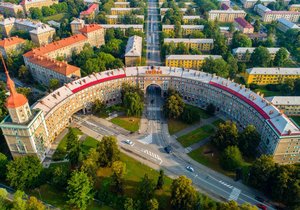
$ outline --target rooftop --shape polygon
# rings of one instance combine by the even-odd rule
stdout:
[[[15,45],[24,43],[27,41],[23,39],[16,36],[15,37],[5,38],[2,40],[0,40],[0,47],[4,48]]]
[[[264,11],[262,12],[272,11],[270,9],[262,4],[257,4],[259,5],[255,5],[255,9],[257,12],[258,9]]]
[[[84,11],[81,12],[80,15],[89,15],[94,12],[99,8],[99,5],[95,3],[94,3],[90,5],[89,5],[88,9]]]
[[[235,48],[232,50],[233,54],[242,53],[246,53],[248,51],[250,54],[254,52],[253,51],[257,48],[253,47],[249,48],[245,47],[238,47],[240,48]],[[277,50],[278,52],[280,48],[266,48],[269,52],[271,54],[276,54]]]
[[[207,58],[208,58],[212,57],[210,58],[217,59],[222,58],[222,56],[220,55],[167,55],[166,58],[166,60],[173,60],[171,59],[178,60],[203,60]]]
[[[218,14],[223,13],[229,13],[227,14],[236,13],[241,13],[245,14],[247,13],[243,10],[237,10],[229,9],[227,10],[211,10],[210,9],[209,14],[214,13]]]
[[[87,24],[89,25],[85,25],[82,29],[78,30],[82,33],[87,34],[85,33],[90,33],[90,32],[98,30],[103,28],[101,25],[97,24]]]
[[[300,96],[274,96],[272,97],[267,97],[266,99],[272,103],[272,104],[277,105],[299,105],[300,107]]]
[[[186,43],[209,43],[213,44],[214,42],[214,40],[213,39],[209,39],[195,38],[165,38],[164,41],[164,43],[168,43],[172,42],[177,43],[183,42]]]
[[[248,74],[255,74],[274,75],[300,75],[300,68],[286,68],[282,67],[270,68],[263,68],[258,67],[254,68],[250,68],[246,70]]]
[[[279,18],[277,21],[282,24],[286,26],[291,29],[300,29],[300,27],[296,24],[292,22],[287,20],[288,19],[283,18]]]
[[[237,17],[239,18],[235,18],[235,22],[242,26],[244,28],[254,28],[251,24],[244,19],[245,18]]]
[[[141,56],[142,54],[142,37],[134,35],[134,36],[129,37],[128,41],[127,42],[125,53],[126,58],[127,57],[134,56]]]
[[[143,25],[141,24],[101,24],[101,25],[104,29],[115,28],[122,28],[126,29],[130,28],[143,29]]]

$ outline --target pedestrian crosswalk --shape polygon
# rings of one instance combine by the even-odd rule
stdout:
[[[153,141],[153,136],[154,135],[150,134],[149,135],[142,139],[139,139],[138,141],[144,144],[151,144]]]
[[[152,152],[147,150],[143,150],[144,153],[159,161],[160,161],[160,165],[162,162],[162,161],[159,155],[156,154]]]
[[[230,195],[229,196],[228,200],[232,200],[237,201],[238,198],[241,192],[241,190],[234,187],[233,190],[232,190]]]

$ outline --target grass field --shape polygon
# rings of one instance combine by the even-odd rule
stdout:
[[[185,105],[191,109],[193,109],[200,113],[200,118],[203,119],[207,119],[211,117],[211,115],[206,112],[206,111],[195,106],[189,105],[187,104]]]
[[[226,171],[222,169],[219,163],[219,160],[220,156],[219,151],[211,144],[209,143],[187,154],[191,157],[191,158],[204,165],[223,174],[233,178],[235,175],[235,173],[233,172]]]
[[[265,97],[274,96],[278,96],[285,95],[280,91],[275,91],[267,90],[265,86],[259,86],[259,88],[255,89],[254,92],[258,92],[263,93]]]
[[[178,138],[176,139],[183,145],[181,146],[187,147],[204,139],[208,137],[214,133],[214,129],[213,126],[209,125],[205,125],[197,129],[192,131],[189,133]]]
[[[96,148],[99,142],[100,141],[98,141],[95,139],[89,136],[87,136],[85,140],[82,142],[81,147],[83,151],[84,154],[87,154],[91,148]]]
[[[141,119],[136,117],[132,117],[120,116],[122,117],[117,117],[110,120],[113,123],[129,131],[135,132],[139,130],[140,120]]]
[[[44,17],[43,21],[44,19],[44,21],[48,21],[52,20],[58,22],[60,22],[64,19],[68,18],[70,16],[66,13],[58,13],[60,14],[51,15],[53,16]]]
[[[293,121],[297,123],[297,124],[300,128],[300,116],[293,116],[295,117],[291,117]]]
[[[66,134],[60,142],[55,152],[52,157],[53,160],[61,160],[65,158],[63,157],[65,157],[67,153],[66,148],[67,140],[67,136]],[[82,135],[82,133],[79,129],[75,128],[73,128],[75,133],[75,134],[80,135]]]
[[[168,119],[168,128],[170,135],[172,135],[188,127],[189,125],[190,127],[190,125],[183,122],[179,120],[172,119]]]

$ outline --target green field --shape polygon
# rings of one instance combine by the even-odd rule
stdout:
[[[112,123],[117,125],[129,131],[134,132],[138,131],[139,129],[140,122],[140,118],[134,117],[130,117],[120,116],[122,117],[117,117],[110,120]]]
[[[66,19],[70,16],[66,13],[61,13],[57,14],[51,16],[45,17],[44,16],[43,21],[48,21],[52,20],[58,22],[60,22],[64,19]]]
[[[195,110],[200,113],[200,118],[203,119],[207,119],[211,117],[211,115],[206,112],[206,111],[195,106],[190,105],[186,104],[185,106],[189,107],[191,109]]]
[[[189,133],[178,138],[176,139],[183,145],[181,146],[187,147],[204,139],[210,136],[214,133],[214,129],[213,126],[209,125],[205,125],[201,127],[192,131]]]
[[[99,142],[100,141],[98,141],[95,139],[89,136],[87,136],[85,140],[82,142],[81,147],[83,151],[84,154],[87,154],[91,148],[96,148]]]
[[[170,135],[172,135],[188,127],[189,125],[190,127],[190,125],[183,122],[179,120],[172,119],[168,119],[168,128]]]

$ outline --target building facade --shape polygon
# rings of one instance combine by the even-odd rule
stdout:
[[[214,46],[214,40],[212,39],[206,39],[190,38],[192,39],[186,38],[165,38],[164,40],[164,44],[168,44],[173,43],[177,46],[179,43],[183,43],[184,45],[190,49],[194,49],[202,51],[206,51],[207,52],[212,50]]]
[[[126,15],[130,14],[134,11],[137,11],[141,9],[139,8],[111,8],[111,15]]]
[[[216,59],[222,58],[222,56],[218,55],[168,55],[167,54],[165,64],[166,62],[166,66],[171,67],[180,67],[190,69],[201,69],[202,65],[205,63],[205,59],[207,58],[211,58]]]
[[[20,124],[16,121],[12,121],[10,116],[4,119],[0,125],[7,143],[13,156],[16,157],[22,155],[35,154],[43,161],[45,152],[47,152],[57,136],[72,122],[72,115],[80,110],[84,110],[97,99],[110,106],[121,102],[121,87],[123,83],[128,83],[132,85],[138,85],[142,90],[146,91],[147,87],[152,84],[159,85],[164,93],[170,88],[174,89],[180,93],[186,103],[203,108],[211,103],[215,105],[218,113],[224,115],[236,122],[238,127],[242,129],[251,124],[255,126],[261,137],[258,149],[260,154],[264,154],[273,155],[274,161],[280,164],[295,163],[299,162],[299,154],[300,130],[288,117],[261,95],[255,93],[241,85],[220,77],[203,72],[188,69],[184,70],[181,68],[160,67],[156,69],[151,69],[148,67],[132,67],[128,68],[111,70],[90,75],[67,84],[51,93],[34,104],[31,108],[31,113],[38,112],[35,116],[40,116],[35,128],[31,130],[27,127],[35,123],[34,117],[28,119],[25,124],[22,124],[22,131],[18,132]],[[27,135],[27,131],[34,131],[32,135]],[[43,146],[37,147],[41,141]],[[27,145],[24,150],[22,145]]]
[[[58,4],[59,1],[57,0],[22,0],[22,2],[20,4],[23,8],[26,13],[29,14],[30,7],[31,8],[37,8],[41,9],[44,6],[48,7],[54,4]]]
[[[125,16],[121,15],[106,15],[106,19],[108,24],[110,25],[115,24],[121,24],[122,22],[122,18]],[[144,15],[135,15],[135,18],[137,18],[143,21],[144,21]]]
[[[84,26],[85,25],[85,21],[81,19],[75,18],[70,24],[72,33],[73,35],[78,34],[82,33],[80,31]]]
[[[232,50],[233,55],[239,60],[237,61],[248,62],[250,61],[250,57],[252,53],[253,53],[256,48],[252,47],[250,48],[244,47],[240,47]],[[271,59],[274,59],[276,55],[276,53],[281,49],[279,48],[266,48],[268,51],[271,57]]]
[[[237,10],[230,9],[226,10],[213,10],[209,11],[208,15],[209,15],[208,19],[211,20],[217,20],[221,22],[234,22],[235,18],[242,17],[240,18],[244,18],[246,16],[246,12],[243,10]]]
[[[251,68],[246,70],[245,79],[246,83],[249,84],[267,85],[268,84],[279,84],[284,83],[285,80],[290,79],[294,80],[300,78],[300,68],[284,68],[279,67],[275,68]]]
[[[136,36],[133,36],[129,37],[126,47],[125,52],[125,65],[128,66],[136,66],[141,64],[142,50],[142,41],[143,41],[142,37],[134,35]]]
[[[254,27],[248,22],[243,18],[235,18],[234,22],[234,26],[240,31],[243,33],[247,34],[251,34],[254,33]]]
[[[300,27],[296,24],[289,21],[284,18],[280,18],[276,21],[278,22],[277,27],[277,28],[283,32],[285,32],[290,29],[300,30]]]
[[[130,8],[130,2],[114,2],[114,7],[117,8]]]
[[[289,11],[296,11],[300,12],[300,4],[293,4],[289,5]]]
[[[259,0],[240,0],[243,5],[243,7],[247,9],[249,8],[253,8],[258,1]],[[271,3],[274,2],[276,2],[276,0],[260,0],[261,4],[265,6],[266,6]]]
[[[160,8],[160,15],[165,15],[166,13],[170,8]],[[183,15],[186,13],[187,9],[188,8],[179,8],[179,12]]]
[[[181,25],[182,33],[182,35],[187,36],[185,35],[189,35],[195,31],[203,31],[204,27],[204,25]],[[174,25],[162,25],[162,32],[167,33],[165,34],[170,35],[174,33]]]
[[[94,4],[90,4],[87,10],[80,12],[80,14],[79,18],[82,19],[94,20],[96,16],[99,12],[99,4],[93,3]]]
[[[0,40],[0,51],[4,58],[7,58],[8,55],[13,52],[20,52],[20,49],[21,51],[23,47],[26,42],[27,41],[23,39],[18,37],[11,37],[9,38],[5,38],[2,40]]]
[[[8,2],[0,2],[0,13],[5,14],[7,14],[13,17],[17,17],[19,14],[24,15],[23,7],[20,5],[15,4]]]
[[[294,11],[273,11],[261,4],[259,4],[254,7],[254,11],[255,11],[260,15],[263,22],[269,22],[276,21],[281,18],[283,18],[289,21],[294,22],[298,22],[300,17],[300,12]]]
[[[103,30],[112,29],[119,29],[123,31],[125,33],[127,30],[132,29],[135,31],[143,32],[143,30],[144,26],[141,24],[101,24],[101,26],[105,29]]]
[[[269,101],[279,109],[284,111],[285,114],[289,116],[300,116],[300,97],[298,96],[275,96],[273,97],[267,97],[266,99]]]

